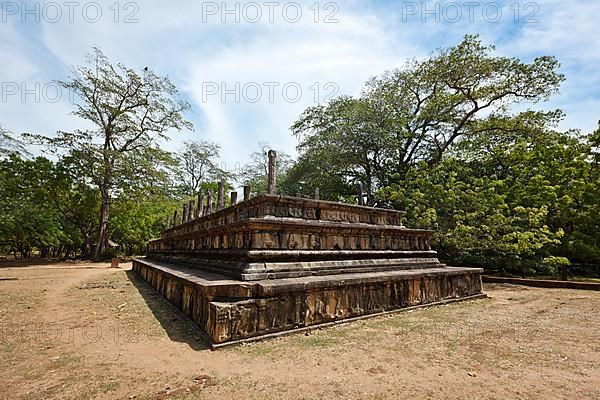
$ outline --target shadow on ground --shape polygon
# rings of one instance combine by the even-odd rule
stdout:
[[[132,269],[125,272],[131,282],[141,295],[144,300],[171,340],[185,343],[190,346],[193,350],[206,350],[210,348],[208,344],[203,338],[203,333],[197,325],[165,299],[136,273]]]

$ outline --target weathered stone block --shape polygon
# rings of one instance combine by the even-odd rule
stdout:
[[[431,231],[406,229],[402,224],[403,212],[281,196],[259,196],[166,230],[161,239],[150,242],[148,260],[134,260],[134,270],[162,295],[198,324],[214,346],[296,329],[399,309],[467,298],[482,295],[481,270],[447,267],[439,262],[435,252],[430,249]]]

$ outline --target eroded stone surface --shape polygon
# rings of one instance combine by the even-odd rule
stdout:
[[[141,260],[134,260],[134,269],[162,295],[195,321],[207,334],[215,344],[298,328],[312,326],[328,322],[446,300],[464,298],[481,293],[481,271],[476,269],[452,268],[448,267],[428,270],[394,271],[387,272],[286,279],[254,282],[250,284],[232,280],[222,277],[221,281],[213,281],[214,277],[195,279],[190,275],[182,277],[178,270]],[[205,272],[197,270],[196,277],[202,277]]]
[[[162,238],[149,243],[149,257],[158,260],[175,261],[189,265],[197,265],[208,270],[219,272],[237,279],[248,280],[272,279],[316,275],[343,273],[354,271],[385,270],[418,267],[422,268],[438,266],[439,262],[430,246],[431,231],[406,229],[402,224],[403,212],[399,211],[288,197],[267,195],[257,197],[164,231]],[[348,260],[342,265],[336,267],[337,260]]]
[[[150,243],[148,260],[134,260],[134,269],[162,295],[196,322],[213,342],[217,344],[414,306],[459,299],[481,294],[481,269],[453,268],[441,264],[430,246],[431,231],[406,229],[402,224],[404,212],[297,198],[268,195],[254,198],[185,223],[165,231],[160,239]]]

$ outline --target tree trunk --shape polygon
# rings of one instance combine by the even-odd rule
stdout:
[[[80,250],[82,258],[86,258],[89,256],[88,247],[87,236],[85,242],[81,245]]]
[[[560,268],[560,280],[565,281],[569,280],[568,279],[568,267],[565,265],[561,265]]]
[[[109,237],[108,226],[110,202],[110,192],[112,172],[114,160],[111,160],[110,153],[110,134],[106,132],[103,155],[103,167],[102,182],[99,188],[101,193],[101,205],[99,223],[99,233],[96,247],[93,258],[98,259],[101,257],[108,247]]]
[[[108,231],[109,207],[108,191],[108,187],[102,187],[101,190],[101,198],[102,196],[101,204],[99,224],[99,234],[97,244],[95,249],[94,258],[99,259],[108,247],[109,234]]]

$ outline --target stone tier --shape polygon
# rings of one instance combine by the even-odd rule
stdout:
[[[310,276],[383,271],[432,268],[440,268],[446,266],[438,261],[435,251],[409,252],[393,252],[393,254],[379,254],[375,252],[363,252],[359,254],[346,254],[342,257],[334,253],[326,254],[312,254],[319,261],[309,261],[310,257],[303,257],[301,252],[278,252],[278,256],[289,261],[276,261],[268,258],[252,261],[251,258],[258,256],[250,251],[245,253],[250,255],[247,259],[231,260],[231,254],[224,252],[197,254],[169,254],[155,253],[149,256],[150,260],[165,261],[178,265],[199,268],[221,274],[228,277],[245,281],[288,278]]]
[[[247,280],[275,279],[319,275],[442,267],[430,245],[432,232],[405,228],[402,224],[404,213],[399,211],[281,196],[263,195],[169,229],[164,232],[161,239],[149,243],[149,258],[196,266],[203,269],[224,274],[234,279]]]
[[[173,251],[192,251],[214,249],[269,249],[292,250],[429,250],[432,231],[409,229],[400,226],[359,223],[308,220],[299,218],[288,218],[269,216],[263,217],[235,221],[227,224],[206,227],[208,221],[197,223],[183,229],[166,233],[161,239],[150,242],[149,247],[150,252]]]
[[[179,233],[199,224],[204,228],[214,227],[220,225],[226,225],[237,221],[254,218],[260,218],[268,216],[298,218],[309,220],[315,220],[337,222],[358,222],[379,225],[391,225],[402,226],[402,218],[407,214],[403,211],[384,209],[334,202],[286,196],[265,194],[250,199],[174,227],[165,231],[163,237]]]
[[[430,244],[432,231],[408,229],[401,224],[404,212],[282,196],[266,195],[257,197],[165,230],[160,239],[150,242],[147,259],[134,261],[134,270],[162,295],[200,326],[213,346],[281,334],[285,332],[403,309],[482,296],[481,269],[447,267],[439,261]]]
[[[289,250],[294,249],[320,250],[335,249],[386,249],[386,242],[380,243],[381,238],[389,234],[406,240],[415,237],[430,238],[430,232],[413,230],[411,235],[401,224],[405,212],[283,196],[262,195],[221,210],[184,223],[164,231],[161,239],[149,242],[149,251],[217,249],[267,249],[276,248]],[[424,242],[420,244],[405,243],[406,246],[428,246]],[[349,234],[354,235],[351,240],[344,241],[342,237]]]
[[[133,267],[136,272],[170,302],[199,325],[213,347],[312,327],[324,324],[379,314],[410,307],[422,306],[482,297],[481,269],[455,268],[450,267],[355,273],[247,282],[238,281],[201,269],[147,260],[134,260]]]

